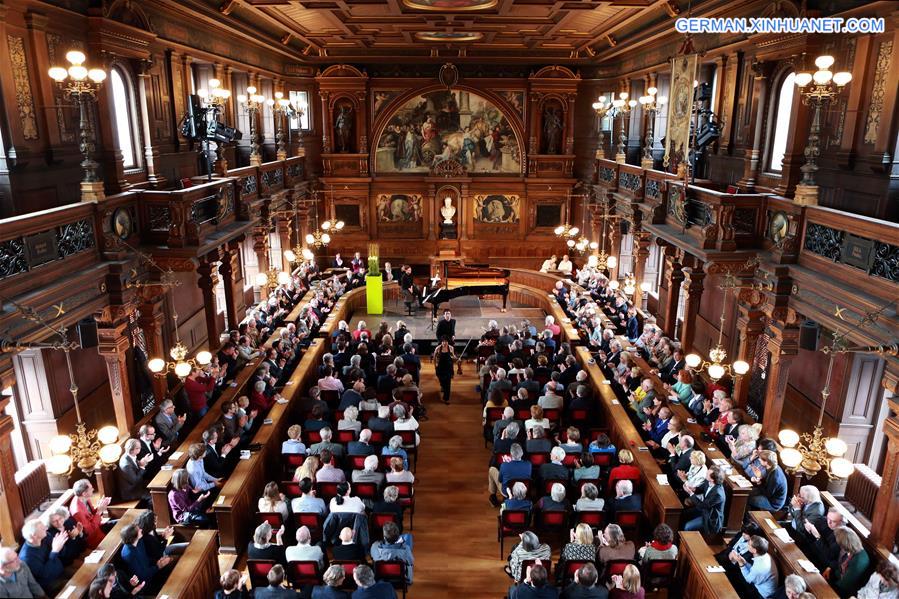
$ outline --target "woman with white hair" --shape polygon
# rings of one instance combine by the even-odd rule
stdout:
[[[566,511],[570,508],[570,504],[566,498],[566,489],[564,485],[560,483],[554,483],[551,487],[549,496],[542,497],[538,502],[537,506],[540,510],[549,511],[561,510]]]
[[[296,538],[297,544],[286,548],[285,553],[287,562],[298,561],[317,561],[320,567],[324,566],[324,554],[320,546],[316,544],[311,544],[311,532],[307,526],[300,526],[296,532]]]
[[[277,531],[273,531],[272,526],[267,522],[263,522],[254,530],[253,540],[249,542],[248,549],[247,558],[255,560],[273,560],[282,565],[286,565],[285,553],[282,538],[286,528],[282,525]],[[275,543],[271,543],[273,535],[274,534]]]
[[[364,320],[360,320],[357,325],[356,329],[353,331],[352,335],[354,342],[359,342],[362,336],[365,335],[369,340],[372,339],[372,332],[367,329],[367,325]]]
[[[521,580],[521,573],[522,562],[529,560],[539,560],[546,561],[551,559],[551,549],[549,545],[545,543],[541,543],[537,535],[531,531],[525,531],[519,535],[520,542],[514,546],[509,556],[508,561],[507,573],[516,581]]]
[[[761,430],[761,424],[754,425],[742,424],[737,427],[737,434],[736,438],[728,436],[724,438],[729,447],[731,455],[731,459],[737,462],[741,467],[746,468],[752,458],[753,451],[755,450],[757,440]]]
[[[352,430],[358,435],[362,427],[362,423],[358,421],[359,409],[353,406],[350,406],[344,410],[343,418],[338,421],[338,430]]]
[[[415,417],[407,413],[406,407],[401,404],[393,406],[394,426],[394,431],[415,431],[415,448],[420,444],[420,437],[418,433],[419,424]],[[413,447],[409,443],[403,447]]]
[[[408,469],[408,455],[404,448],[403,450],[402,438],[398,435],[394,435],[389,440],[387,445],[382,448],[381,455],[396,456],[403,458],[403,464],[405,469]]]
[[[86,547],[86,536],[82,525],[70,517],[69,510],[63,506],[59,506],[44,513],[41,519],[47,529],[47,536],[44,543],[49,547],[56,535],[67,535],[68,539],[58,557],[65,567],[71,564],[83,551]]]

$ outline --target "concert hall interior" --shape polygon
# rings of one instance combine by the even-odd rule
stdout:
[[[511,599],[899,599],[899,2],[880,0],[0,0],[0,597],[224,599],[506,598]]]

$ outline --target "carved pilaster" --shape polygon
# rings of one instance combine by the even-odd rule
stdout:
[[[737,329],[739,333],[739,348],[734,360],[743,360],[750,364],[750,372],[743,376],[736,377],[732,396],[737,406],[745,407],[747,402],[752,369],[754,365],[754,352],[760,335],[764,334],[765,326],[765,316],[762,311],[738,304],[739,313],[737,320]]]
[[[665,255],[665,272],[664,279],[666,283],[667,293],[665,298],[663,314],[665,333],[670,337],[675,337],[680,288],[684,278],[682,266],[677,255]],[[672,249],[670,246],[666,248],[666,254]]]
[[[763,429],[768,435],[775,436],[781,427],[784,398],[791,365],[798,353],[798,346],[799,328],[776,321],[769,324],[768,329],[769,340],[768,347],[771,355],[767,377],[767,385],[763,418]]]
[[[134,423],[134,413],[132,405],[132,396],[128,369],[127,352],[130,348],[130,342],[127,319],[122,323],[106,326],[102,322],[98,330],[99,342],[98,351],[105,361],[117,427],[121,435],[129,435]]]
[[[634,231],[633,236],[633,257],[634,261],[633,272],[637,284],[634,295],[634,304],[639,307],[642,305],[643,293],[641,286],[644,280],[645,274],[646,261],[649,255],[649,251],[651,235],[647,232],[643,231]]]
[[[198,285],[202,292],[203,296],[205,317],[208,339],[208,344],[211,349],[217,347],[220,333],[218,329],[217,313],[215,291],[218,282],[215,263],[219,260],[218,252],[212,252],[211,254],[204,256],[197,268],[198,280]]]
[[[163,308],[164,294],[158,294],[151,297],[146,297],[143,302],[138,305],[139,315],[137,322],[143,332],[147,355],[149,359],[160,357],[164,358],[168,355],[164,347],[163,330],[165,319]],[[165,397],[166,391],[165,379],[159,377],[153,377],[153,387],[154,397],[158,403]]]
[[[138,92],[139,108],[141,115],[141,126],[144,145],[144,160],[148,181],[159,186],[166,180],[158,171],[157,164],[159,160],[158,148],[153,145],[153,136],[150,123],[149,97],[147,87],[151,78],[151,69],[153,65],[150,60],[141,60],[138,75]]]
[[[705,273],[700,266],[695,268],[688,268],[683,270],[684,280],[685,307],[680,339],[682,348],[685,353],[692,353],[697,318],[704,286]]]
[[[277,231],[280,239],[281,255],[280,259],[281,259],[282,270],[289,273],[290,271],[290,263],[284,256],[284,251],[292,248],[291,239],[292,227],[292,223],[290,219],[283,218],[279,218],[277,222]]]
[[[223,249],[219,266],[218,271],[222,278],[225,296],[225,311],[227,322],[227,327],[231,329],[236,329],[239,321],[237,317],[237,311],[235,299],[235,293],[234,276],[238,271],[239,267],[238,262],[238,258],[239,244],[230,244]],[[215,347],[211,342],[209,347]]]
[[[874,541],[889,548],[894,545],[899,526],[899,418],[897,414],[899,410],[899,398],[896,394],[896,381],[885,375],[883,379],[883,385],[885,389],[884,399],[888,402],[890,416],[884,420],[883,428],[887,441],[887,449],[882,469],[882,479],[875,501],[871,533]]]

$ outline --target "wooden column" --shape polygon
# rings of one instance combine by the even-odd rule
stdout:
[[[138,306],[139,316],[137,321],[143,332],[148,360],[159,356],[166,360],[168,355],[165,348],[162,334],[165,318],[163,308],[164,292],[150,297],[145,297],[143,302]],[[164,377],[153,376],[153,392],[157,403],[163,400],[166,396],[166,383]]]
[[[732,396],[737,406],[745,408],[748,398],[749,385],[752,375],[752,370],[754,366],[754,354],[758,339],[765,329],[764,312],[742,305],[738,305],[739,314],[737,318],[737,329],[739,333],[739,348],[734,360],[743,360],[750,364],[750,371],[745,375],[736,377]]]
[[[769,343],[768,345],[771,356],[767,377],[768,381],[764,406],[763,423],[763,429],[768,436],[775,437],[781,428],[783,405],[790,367],[798,352],[798,346],[799,328],[775,321],[768,326]]]
[[[683,325],[681,330],[680,340],[682,349],[685,354],[692,352],[698,313],[704,286],[703,284],[706,274],[700,266],[683,269],[684,281],[685,305]],[[678,304],[675,303],[675,311]]]
[[[751,99],[755,99],[755,110],[751,112],[749,129],[753,131],[752,146],[745,157],[749,160],[744,160],[744,173],[742,179],[738,181],[738,186],[750,190],[754,189],[761,166],[760,162],[762,149],[762,139],[764,134],[765,112],[768,107],[767,102],[768,89],[771,84],[769,77],[770,67],[764,63],[755,62],[751,67],[754,78]]]
[[[643,231],[634,231],[633,236],[633,272],[636,283],[636,288],[634,294],[634,305],[638,308],[642,308],[643,292],[641,286],[645,276],[646,261],[649,255],[649,251],[651,235],[647,232]]]
[[[9,546],[21,539],[21,528],[24,522],[24,510],[20,493],[15,481],[15,461],[10,436],[14,428],[12,417],[5,413],[5,408],[11,400],[11,396],[1,395],[0,400],[0,536],[4,541],[4,545]],[[0,384],[0,388],[5,388],[14,384],[14,379],[11,371],[7,371],[8,379],[4,378]]]
[[[235,300],[234,275],[239,272],[238,257],[239,247],[239,243],[231,242],[223,249],[219,266],[218,271],[222,278],[225,296],[225,311],[228,329],[236,329],[239,322],[237,315],[237,308]],[[214,347],[211,342],[209,347]]]
[[[676,324],[677,320],[677,311],[681,284],[684,280],[684,276],[678,256],[667,253],[672,250],[671,246],[667,246],[665,260],[665,273],[664,278],[666,283],[667,291],[663,308],[661,311],[664,319],[664,330],[667,336],[671,338],[675,337]]]
[[[284,252],[287,250],[292,249],[291,239],[292,221],[288,218],[283,218],[279,217],[277,223],[277,231],[280,239],[281,253],[280,259],[282,271],[290,273],[290,263],[284,256]]]
[[[204,308],[209,348],[217,348],[219,339],[215,293],[215,289],[218,281],[215,264],[219,259],[218,251],[214,251],[203,257],[197,269],[198,279],[198,285],[203,294]]]
[[[887,449],[882,470],[882,479],[875,501],[871,533],[874,541],[889,548],[893,547],[899,527],[899,416],[899,397],[897,393],[899,383],[893,374],[886,372],[882,381],[889,407],[889,417],[884,420],[883,429],[887,442]]]
[[[254,243],[253,248],[257,256],[257,266],[260,273],[266,272],[270,269],[269,258],[269,237],[266,227],[256,227],[253,234]],[[268,293],[267,289],[264,285],[260,287],[260,297],[266,298]]]
[[[116,325],[106,326],[101,325],[98,329],[99,341],[98,352],[104,358],[107,370],[116,423],[120,435],[129,435],[134,423],[134,413],[132,405],[132,394],[130,386],[130,379],[127,362],[127,352],[130,347],[130,342],[127,322],[122,322]]]

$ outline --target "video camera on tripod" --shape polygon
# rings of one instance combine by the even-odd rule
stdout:
[[[242,138],[242,132],[235,128],[226,126],[218,120],[220,109],[217,105],[204,106],[199,96],[194,94],[189,96],[189,101],[187,107],[187,113],[182,120],[181,133],[184,137],[194,141],[214,141],[220,143],[229,143]]]

